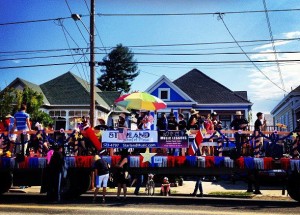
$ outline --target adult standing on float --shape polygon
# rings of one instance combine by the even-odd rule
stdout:
[[[30,117],[28,113],[26,113],[27,106],[24,104],[22,104],[20,109],[14,116],[14,126],[11,132],[15,131],[16,128],[18,132],[19,131],[24,132],[31,131],[31,127],[29,119]],[[24,144],[23,147],[23,152],[26,152],[27,148],[27,141],[29,140],[29,136],[30,135],[21,133],[17,135],[17,139],[16,142],[19,143]],[[19,146],[16,147],[16,152],[19,153],[21,149],[19,144]],[[24,143],[21,142],[21,137],[23,134],[24,138],[24,140],[23,138]]]
[[[190,112],[191,115],[190,115],[187,125],[187,130],[195,130],[199,129],[198,124],[197,125],[198,120],[197,115],[199,112],[194,109],[191,109]]]
[[[249,122],[245,119],[242,116],[244,115],[240,112],[242,111],[236,111],[235,118],[231,123],[230,125],[231,129],[236,130],[243,130],[243,131],[247,129],[248,125]],[[233,135],[235,136],[235,140],[237,152],[237,156],[240,157],[241,155],[241,150],[242,144],[245,140],[246,139],[246,135],[245,134],[241,134],[238,132],[237,132]]]
[[[261,149],[263,145],[263,137],[258,137],[261,131],[263,131],[266,125],[266,121],[265,119],[263,121],[263,117],[263,113],[261,112],[256,113],[257,119],[254,124],[255,134],[255,135],[257,138],[255,140],[255,144],[253,145],[254,149],[254,157],[260,157],[261,155]]]
[[[162,111],[161,116],[157,121],[157,130],[168,130],[168,120],[166,116],[166,114],[167,113],[163,112]]]

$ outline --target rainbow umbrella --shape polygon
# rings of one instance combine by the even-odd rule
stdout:
[[[115,101],[116,106],[120,106],[124,107],[129,110],[131,109],[142,110],[157,110],[166,108],[168,106],[162,100],[148,93],[144,92],[134,92],[134,93],[122,95],[117,99]]]

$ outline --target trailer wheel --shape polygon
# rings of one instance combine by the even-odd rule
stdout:
[[[2,173],[1,171],[0,184],[0,194],[2,194],[6,192],[11,188],[12,182],[12,175],[10,171],[9,171]]]
[[[298,173],[293,173],[289,176],[288,180],[287,189],[288,193],[292,199],[296,200],[296,201],[300,202],[300,183],[299,185],[300,178],[300,174]]]
[[[91,184],[91,180],[90,171],[89,171],[82,169],[72,169],[68,171],[68,175],[67,178],[64,183],[63,193],[63,197],[68,199],[73,198],[79,197],[80,195],[84,193],[89,189]]]

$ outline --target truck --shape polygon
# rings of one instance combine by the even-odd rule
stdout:
[[[226,136],[231,133],[240,132],[249,135],[254,134],[249,131],[230,131],[222,130],[214,132],[209,138],[204,138],[204,142],[216,137],[223,147],[223,156],[217,156],[178,155],[166,155],[155,149],[164,148],[187,148],[191,146],[195,140],[195,134],[187,134],[180,131],[130,131],[122,138],[118,138],[118,130],[102,131],[102,147],[107,148],[148,148],[152,151],[150,161],[144,162],[145,153],[128,156],[129,174],[152,174],[168,176],[215,176],[226,175],[230,176],[243,175],[252,183],[257,184],[260,179],[266,178],[279,180],[282,185],[282,189],[287,191],[291,198],[300,202],[300,159],[296,157],[258,157],[244,156],[236,157],[232,154],[228,152],[232,150],[228,146],[233,140]],[[41,186],[41,193],[47,192],[47,186],[48,162],[47,157],[33,156],[25,156],[21,159],[17,157],[10,157],[3,154],[0,159],[0,193],[2,194],[8,191],[13,186]],[[72,153],[65,153],[65,175],[63,193],[65,197],[76,197],[86,192],[91,186],[93,175],[93,155],[74,156]],[[292,138],[299,138],[299,132],[262,132],[258,135],[269,139],[269,144],[274,144]],[[119,155],[102,155],[102,159],[106,160],[111,166],[111,172],[114,172],[116,165],[122,156]],[[74,135],[74,131],[63,131],[64,141],[64,150],[68,151],[68,140]],[[8,134],[3,133],[1,137],[3,139]],[[33,132],[32,135],[38,134]]]

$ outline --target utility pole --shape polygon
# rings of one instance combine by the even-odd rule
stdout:
[[[95,0],[91,0],[90,17],[90,123],[91,127],[94,127],[95,119],[95,88],[94,90],[95,82],[95,61],[94,48],[95,44],[94,42],[94,38],[95,32],[94,34],[95,15]]]

